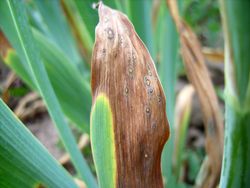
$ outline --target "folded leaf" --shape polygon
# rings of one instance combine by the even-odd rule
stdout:
[[[162,187],[163,185],[160,165],[162,149],[169,135],[169,128],[166,116],[166,106],[165,97],[152,59],[148,51],[136,33],[132,25],[126,16],[119,12],[111,9],[101,3],[98,8],[99,14],[99,22],[96,28],[96,37],[94,49],[92,57],[92,75],[91,79],[93,99],[93,104],[97,103],[99,94],[105,95],[110,106],[112,114],[112,130],[114,135],[115,159],[116,170],[115,179],[115,187]],[[95,154],[94,158],[102,154],[102,148],[96,148]],[[106,133],[104,131],[106,127],[99,122],[100,132]],[[97,171],[102,169],[97,166]]]

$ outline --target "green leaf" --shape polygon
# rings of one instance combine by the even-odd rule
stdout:
[[[91,101],[90,86],[83,78],[80,74],[76,67],[69,63],[68,59],[55,45],[39,32],[37,30],[33,30],[34,36],[39,47],[44,64],[56,95],[59,101],[63,111],[66,116],[80,129],[85,132],[89,133],[89,120],[91,105]],[[31,77],[25,69],[17,55],[13,50],[9,50],[4,62],[16,72],[18,76],[22,78],[33,90],[38,90],[35,85],[31,78]]]
[[[88,82],[87,82],[76,68],[76,67],[69,63],[70,60],[65,56],[63,52],[58,49],[55,45],[46,38],[39,32],[33,29],[34,36],[36,40],[41,53],[41,55],[56,95],[59,101],[64,113],[83,131],[89,133],[89,121],[91,106],[91,97],[90,86]]]
[[[120,0],[104,0],[104,4],[105,4],[110,7],[114,9],[123,10],[121,4]]]
[[[227,31],[229,46],[232,51],[231,55],[233,55],[231,60],[234,68],[234,73],[236,84],[236,92],[239,100],[241,104],[244,104],[246,98],[247,92],[250,81],[250,64],[249,62],[250,56],[248,52],[250,37],[248,33],[250,29],[248,15],[249,17],[248,8],[249,2],[240,0],[239,2],[230,1],[225,3],[225,8],[227,19],[227,26],[228,31]],[[231,78],[234,79],[234,77]]]
[[[136,31],[140,37],[147,47],[150,53],[154,60],[155,54],[154,43],[153,39],[152,26],[151,17],[152,1],[148,0],[146,0],[142,3],[141,1],[135,0],[129,0],[128,3],[128,13],[129,17],[132,22],[134,26]]]
[[[0,98],[0,186],[5,188],[9,187],[14,188],[28,188],[34,187],[39,184],[48,187],[58,188],[65,187],[77,187],[73,180],[70,176],[58,163],[39,142],[27,129],[15,116],[8,108]]]
[[[64,5],[67,12],[74,28],[77,34],[87,56],[91,56],[92,49],[93,45],[93,39],[91,36],[86,23],[84,21],[81,16],[80,11],[84,11],[83,10],[79,10],[77,5],[75,1],[69,0],[63,0]]]
[[[70,63],[74,63],[75,65],[80,66],[81,60],[82,61],[80,56],[76,47],[76,44],[68,26],[66,19],[62,10],[61,7],[59,0],[35,0],[35,4],[36,4],[42,16],[42,19],[46,26],[47,31],[46,36],[48,36],[51,38],[70,60]]]
[[[113,120],[112,113],[108,98],[103,94],[99,94],[99,96],[97,97],[91,113],[91,143],[93,154],[95,164],[98,178],[101,188],[105,188],[107,187],[111,188],[116,186],[115,178],[116,174],[115,150],[114,135]]]
[[[14,70],[17,75],[33,90],[36,90],[36,88],[35,84],[32,79],[31,75],[29,73],[25,68],[25,67],[22,63],[20,59],[17,55],[15,51],[13,49],[9,49],[5,58],[4,59],[4,63],[5,63],[13,70]]]
[[[95,3],[98,1],[94,0],[83,0],[85,1],[79,0],[73,0],[77,9],[74,11],[78,11],[80,16],[81,16],[81,20],[84,22],[87,29],[91,37],[92,41],[94,41],[95,33],[95,28],[98,23],[98,12],[92,8],[93,3]]]
[[[31,75],[31,72],[29,68],[27,63],[25,61],[25,55],[26,54],[22,53],[22,48],[21,44],[18,39],[17,32],[15,29],[10,12],[7,6],[7,2],[6,0],[4,1],[0,1],[0,18],[1,16],[0,22],[0,26],[5,36],[6,36],[12,47],[14,47],[18,53],[20,58],[23,60],[20,63],[22,64],[17,66],[23,69],[22,71],[24,71]],[[31,78],[34,82],[33,77],[31,77]]]
[[[24,58],[28,65],[27,65],[35,81],[37,87],[48,108],[48,110],[58,130],[60,136],[65,146],[71,157],[73,163],[77,171],[89,187],[95,187],[97,186],[94,178],[90,171],[88,166],[77,147],[77,145],[72,133],[64,118],[61,108],[51,85],[47,74],[44,66],[41,60],[39,52],[31,32],[26,15],[25,8],[24,4],[20,1],[16,0],[8,0],[4,1],[1,1],[1,9],[8,9],[7,13],[11,15],[11,22],[8,24],[13,24],[17,35],[16,40],[17,38],[21,51],[18,53],[22,53]],[[4,30],[5,33],[9,31]]]
[[[231,188],[236,187],[247,188],[250,183],[250,164],[249,160],[250,156],[250,77],[250,55],[249,51],[250,47],[250,29],[249,20],[250,14],[249,9],[250,5],[250,1],[241,0],[235,1],[225,0],[221,0],[221,13],[224,26],[225,46],[225,79],[226,83],[225,92],[225,136],[223,160],[220,187],[223,188]]]
[[[163,175],[167,183],[168,187],[173,187],[177,185],[171,183],[175,182],[172,172],[172,161],[174,141],[175,134],[174,131],[174,122],[175,100],[175,88],[177,77],[176,68],[178,53],[178,47],[179,49],[178,40],[178,35],[174,24],[170,14],[166,7],[162,7],[164,8],[163,14],[158,18],[161,19],[158,24],[161,26],[160,41],[160,63],[158,67],[158,71],[161,82],[166,96],[167,104],[166,108],[167,112],[167,116],[170,124],[170,131],[171,135],[167,143],[164,147],[162,158],[162,169]]]

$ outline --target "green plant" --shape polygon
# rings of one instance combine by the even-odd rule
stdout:
[[[250,30],[249,19],[250,15],[248,9],[250,5],[250,1],[229,1],[221,0],[221,12],[223,20],[225,37],[225,78],[226,82],[225,97],[226,108],[225,121],[225,143],[223,164],[220,187],[224,188],[239,187],[247,187],[250,183],[250,165],[249,161],[250,155],[250,142],[249,138],[250,132],[250,65],[248,50],[250,46],[250,38],[249,34]]]
[[[18,1],[1,1],[1,12],[8,11],[5,15],[9,17],[5,22],[8,20],[10,22],[6,23],[1,22],[4,31],[7,33],[7,27],[13,27],[12,32],[13,30],[12,37],[15,38],[16,46],[14,45],[18,50],[18,52],[22,57],[23,63],[30,76],[34,82],[39,92],[43,98],[48,108],[48,110],[56,126],[64,144],[67,150],[71,156],[72,161],[75,167],[80,175],[86,182],[89,186],[93,187],[97,186],[93,177],[85,161],[77,148],[76,143],[63,115],[62,110],[60,106],[57,98],[51,85],[46,71],[44,65],[41,60],[40,55],[36,46],[33,42],[34,40],[30,29],[28,26],[28,20],[25,13],[22,12],[25,8],[23,3]]]
[[[89,187],[132,187],[190,187],[182,178],[185,163],[190,163],[192,167],[188,176],[196,177],[200,161],[204,161],[196,182],[198,186],[206,187],[217,186],[220,168],[221,137],[222,122],[219,116],[219,106],[207,72],[203,64],[201,49],[197,47],[197,39],[186,24],[181,29],[178,20],[173,15],[165,0],[146,1],[125,0],[103,0],[105,4],[126,14],[128,18],[106,7],[109,12],[99,12],[99,23],[98,27],[98,11],[91,8],[95,0],[33,0],[29,1],[9,0],[1,0],[0,5],[0,26],[1,58],[30,88],[40,94],[58,131],[62,142],[70,157],[76,172],[75,176],[67,173],[14,115],[0,99],[0,187],[77,187],[74,177],[81,179]],[[232,63],[228,60],[226,64],[227,69],[226,122],[227,127],[224,158],[221,187],[246,187],[249,179],[249,169],[247,159],[250,150],[247,135],[250,129],[245,125],[249,120],[249,65],[244,41],[249,41],[249,38],[243,38],[240,32],[248,32],[246,4],[239,4],[225,1],[224,9],[228,34],[226,40],[230,50]],[[180,73],[189,77],[201,100],[207,134],[206,139],[209,144],[206,157],[202,152],[192,152],[184,146],[190,116],[192,89],[187,100],[180,106],[175,104],[175,94],[177,79]],[[91,134],[91,145],[97,178],[87,162],[78,149],[71,130],[71,125],[81,133]],[[210,0],[202,0],[201,8],[210,5],[212,12],[199,11],[200,17],[214,21],[219,25],[217,4]],[[200,27],[195,25],[196,21],[193,14],[186,14],[189,7],[197,2],[193,0],[183,2],[179,0],[178,4],[189,22],[200,34]],[[167,144],[163,147],[168,136],[166,113],[170,124],[170,136]],[[233,173],[240,170],[244,178],[238,177]],[[181,48],[184,64],[187,70],[183,68],[179,48]],[[212,166],[211,158],[218,159],[216,165]],[[104,27],[107,19],[115,20],[107,21],[110,27]],[[231,66],[235,70],[232,77],[230,71]],[[242,124],[241,129],[236,129],[236,124]],[[189,38],[184,35],[183,29],[188,32]],[[230,150],[231,146],[241,150]],[[182,115],[175,112],[175,106]],[[118,41],[113,38],[116,33]],[[243,25],[237,22],[242,19]],[[238,14],[234,17],[234,9]],[[167,97],[165,102],[163,91]],[[211,92],[206,92],[207,86]],[[7,39],[10,44],[3,42]],[[115,13],[110,17],[110,12]],[[132,22],[134,29],[128,20]]]
[[[57,162],[48,152],[27,129],[15,116],[0,99],[0,132],[1,130],[0,139],[0,187],[37,187],[41,186],[52,187],[77,187],[73,180],[70,176]]]

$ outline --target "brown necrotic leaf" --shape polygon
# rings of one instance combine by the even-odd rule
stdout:
[[[108,98],[112,111],[112,115],[115,139],[116,163],[117,168],[116,181],[116,187],[162,187],[162,180],[160,162],[162,150],[165,143],[169,136],[169,127],[166,115],[166,103],[164,93],[155,68],[154,63],[147,49],[136,33],[133,26],[126,16],[119,12],[111,9],[99,2],[98,10],[99,14],[99,22],[96,28],[96,35],[94,49],[92,57],[92,76],[91,83],[92,87],[93,103],[99,94],[104,93]]]

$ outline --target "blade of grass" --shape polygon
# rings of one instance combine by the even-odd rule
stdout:
[[[27,187],[35,187],[41,185],[48,187],[60,188],[63,187],[68,187],[77,188],[73,180],[70,176],[58,163],[39,142],[27,129],[15,116],[8,108],[0,98],[0,187],[10,187],[14,188]]]
[[[96,187],[97,185],[93,176],[90,171],[88,166],[77,147],[76,142],[70,129],[66,122],[61,109],[58,101],[50,83],[48,76],[41,60],[40,55],[37,48],[33,38],[31,30],[30,30],[27,18],[25,14],[25,8],[24,4],[20,1],[16,0],[8,0],[6,1],[1,1],[1,5],[8,9],[12,19],[12,24],[14,25],[22,51],[27,62],[30,70],[35,80],[36,85],[40,92],[48,108],[48,110],[58,130],[60,136],[67,150],[71,156],[72,161],[77,171],[81,177],[86,183],[90,187]]]
[[[135,0],[128,0],[128,11],[128,15],[134,26],[136,31],[142,40],[144,42],[153,58],[154,60],[155,58],[155,49],[153,38],[152,23],[151,19],[152,1],[148,0],[144,0],[143,3],[141,1]]]
[[[110,7],[114,9],[117,9],[121,11],[122,9],[121,3],[120,0],[104,0],[104,3]]]
[[[35,0],[35,4],[38,8],[39,12],[41,13],[42,19],[46,26],[48,33],[45,34],[50,37],[59,47],[70,60],[70,63],[73,63],[78,66],[83,66],[81,61],[82,61],[76,47],[76,44],[68,26],[67,21],[61,8],[61,6],[59,0],[54,0],[50,1],[46,0]]]
[[[81,76],[74,66],[69,63],[70,60],[66,57],[56,45],[47,38],[35,31],[35,37],[40,47],[42,44],[41,50],[45,65],[48,72],[54,88],[58,86],[60,90],[55,89],[56,94],[59,98],[59,101],[62,106],[64,113],[81,129],[89,133],[89,119],[91,104],[91,98],[89,85]],[[6,9],[2,5],[0,13],[3,19],[0,19],[0,26],[5,33],[12,45],[17,51],[21,61],[18,60],[15,53],[11,52],[10,53],[5,62],[14,70],[15,70],[20,77],[33,89],[35,89],[34,85],[35,85],[30,72],[27,66],[27,63],[22,53],[20,44],[16,42],[18,41],[13,24],[11,24],[11,18]],[[63,87],[64,87],[71,87],[65,92]],[[76,99],[72,101],[67,100],[67,98]],[[7,52],[9,47],[9,45],[8,47],[4,47]],[[74,96],[77,94],[78,98]],[[79,101],[75,100],[79,99]]]
[[[250,139],[249,134],[250,136],[250,56],[249,52],[250,46],[250,29],[249,20],[250,14],[249,9],[250,5],[250,1],[241,0],[237,1],[228,1],[222,0],[220,1],[225,41],[225,78],[226,84],[225,91],[225,106],[226,110],[225,115],[225,138],[222,170],[220,186],[222,188],[229,188],[238,187],[247,188],[250,184]]]
[[[91,146],[93,153],[93,155],[100,187],[103,188],[107,187],[112,188],[116,187],[116,166],[115,151],[114,130],[113,132],[114,126],[112,118],[112,113],[108,98],[103,94],[99,94],[93,106],[93,109],[91,113]]]
[[[84,10],[79,10],[80,7],[77,6],[76,1],[68,0],[62,0],[63,6],[67,16],[76,36],[79,40],[79,43],[78,43],[87,62],[90,62],[92,52],[93,42],[94,41],[92,37],[91,36],[89,29],[88,31],[87,23],[85,23],[81,16],[80,12]],[[89,8],[91,7],[86,7]]]
[[[98,14],[96,10],[92,7],[94,2],[95,3],[98,1],[94,0],[83,0],[85,1],[77,0],[73,0],[77,9],[74,11],[78,11],[80,16],[81,16],[81,20],[85,23],[85,25],[90,35],[92,41],[94,41],[95,33],[95,28],[98,22]]]
[[[49,77],[57,97],[60,103],[65,114],[83,131],[89,133],[89,127],[90,119],[89,121],[91,106],[91,99],[90,86],[88,82],[87,82],[76,68],[76,67],[69,63],[70,60],[65,56],[63,52],[58,49],[55,45],[45,38],[39,31],[33,30],[34,36],[36,40]]]
[[[159,33],[160,49],[159,47],[160,53],[160,62],[158,68],[159,76],[165,93],[168,100],[166,107],[167,111],[167,115],[169,120],[171,136],[168,142],[165,146],[163,151],[162,160],[162,169],[163,175],[165,179],[165,186],[172,187],[176,186],[172,170],[173,159],[174,141],[175,134],[174,131],[174,122],[175,100],[175,88],[177,77],[176,68],[178,53],[178,37],[176,29],[175,29],[173,21],[168,10],[166,9],[165,2],[163,2],[162,7],[164,9],[163,14],[159,16],[161,20],[159,23],[161,27],[161,33]]]
[[[69,63],[69,61],[62,51],[59,50],[57,46],[36,30],[33,30],[34,37],[39,47],[44,64],[53,87],[56,95],[59,101],[65,115],[80,129],[85,132],[89,133],[89,120],[91,105],[91,101],[90,86],[83,78],[80,74],[76,67]],[[9,49],[7,55],[3,58],[5,63],[15,71],[19,77],[20,77],[28,84],[31,89],[38,91],[35,84],[32,80],[31,77],[22,65],[21,60],[13,50]],[[67,100],[70,98],[72,100]]]
[[[6,1],[0,1],[0,18],[1,16],[0,22],[0,26],[3,33],[4,34],[0,36],[2,37],[6,36],[8,42],[10,42],[13,47],[15,47],[16,50],[19,54],[19,56],[22,60],[20,65],[17,66],[20,67],[24,70],[23,71],[27,72],[27,74],[31,75],[31,72],[26,62],[25,61],[25,57],[23,52],[22,54],[22,46],[21,46],[17,36],[17,33],[14,27],[14,24],[13,24],[11,15],[7,6],[7,5]],[[32,79],[34,83],[34,81],[33,77],[30,78]],[[5,50],[6,52],[8,51],[6,50]],[[1,45],[3,45],[2,43]]]

